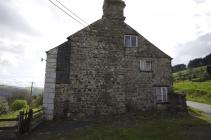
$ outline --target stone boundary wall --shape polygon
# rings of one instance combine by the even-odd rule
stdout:
[[[53,120],[54,112],[54,106],[55,90],[56,76],[57,56],[58,48],[54,48],[48,52],[47,53],[46,71],[45,77],[45,81],[44,92],[43,99],[44,115],[45,119],[49,120]]]

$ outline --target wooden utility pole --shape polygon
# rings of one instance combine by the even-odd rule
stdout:
[[[32,102],[32,98],[33,86],[33,82],[32,81],[31,86],[30,97],[29,104],[30,106]]]

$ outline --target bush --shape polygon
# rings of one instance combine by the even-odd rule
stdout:
[[[7,100],[3,97],[0,97],[0,114],[3,114],[8,112],[9,108]]]
[[[211,66],[207,66],[207,72],[211,78]]]
[[[186,65],[184,64],[180,64],[176,65],[172,67],[173,73],[185,70],[186,69]]]
[[[34,108],[40,107],[42,105],[43,101],[43,97],[40,95],[38,96],[34,96],[32,102],[31,106]]]
[[[11,108],[13,111],[14,111],[22,109],[27,107],[27,101],[25,100],[16,100],[12,103]]]

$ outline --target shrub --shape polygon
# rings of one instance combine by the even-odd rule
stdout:
[[[211,66],[207,66],[207,72],[211,78]]]
[[[7,100],[3,97],[0,97],[0,114],[3,114],[8,112],[9,108]]]
[[[181,71],[186,69],[186,65],[184,64],[180,64],[176,65],[172,67],[173,73]]]
[[[13,111],[14,111],[22,109],[27,107],[27,101],[25,100],[16,100],[12,103],[11,108]]]
[[[42,105],[43,101],[43,97],[40,95],[38,96],[34,96],[32,102],[31,106],[34,108],[40,107]]]

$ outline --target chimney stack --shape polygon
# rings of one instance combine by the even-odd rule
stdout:
[[[124,14],[124,10],[125,6],[126,6],[124,1],[120,0],[104,0],[103,11],[103,18],[113,19],[118,20],[122,20],[124,21],[125,19]]]

